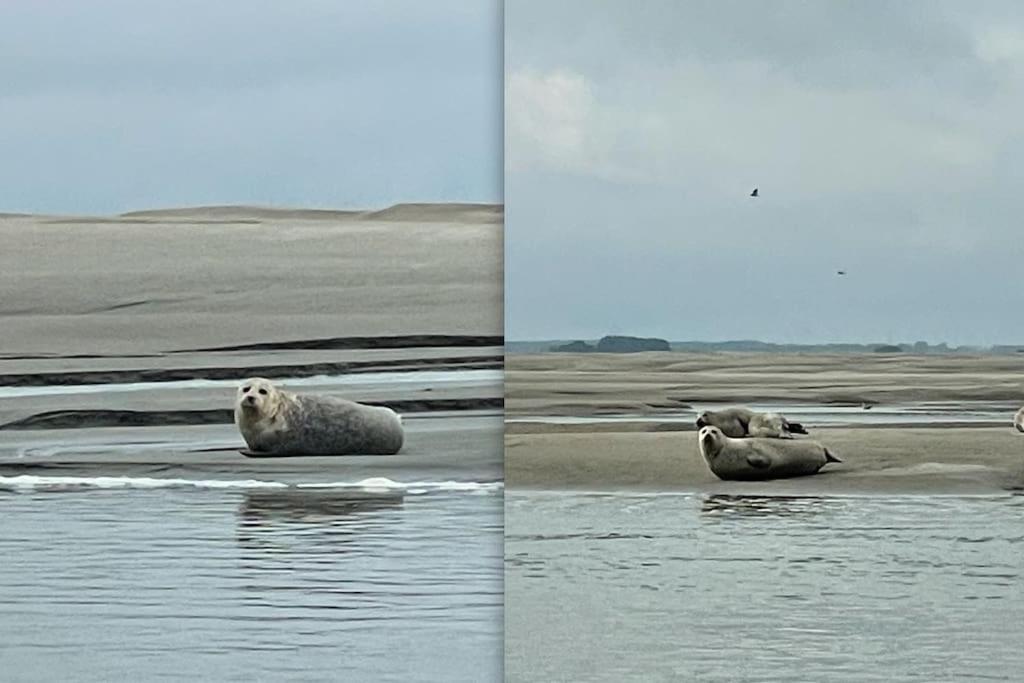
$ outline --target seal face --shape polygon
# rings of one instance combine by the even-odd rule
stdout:
[[[776,413],[759,413],[744,407],[733,407],[717,411],[703,411],[698,417],[696,423],[698,429],[708,426],[718,427],[724,435],[735,438],[754,437],[779,438],[792,438],[793,434],[809,434],[800,423],[789,422],[783,415]]]
[[[802,476],[816,474],[827,462],[842,462],[825,447],[813,441],[756,437],[744,438],[733,438],[726,435],[717,426],[703,426],[698,433],[698,443],[701,454],[713,474],[722,480],[764,480]]]
[[[256,453],[283,455],[395,454],[401,449],[404,439],[400,416],[389,408],[365,405],[334,397],[292,393],[280,390],[265,378],[252,378],[242,382],[237,391],[235,405],[235,421],[247,445]]]

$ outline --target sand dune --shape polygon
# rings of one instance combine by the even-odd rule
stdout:
[[[316,339],[418,335],[502,336],[501,227],[491,223],[435,222],[436,214],[427,211],[422,220],[405,223],[317,213],[319,220],[300,220],[263,214],[257,224],[170,222],[158,212],[135,212],[133,220],[153,221],[142,224],[103,220],[79,224],[56,224],[40,217],[0,218],[0,292],[0,326],[4,331],[5,354],[140,354]],[[216,209],[176,210],[174,221],[194,210],[205,220],[225,217]]]
[[[395,205],[384,210],[368,212],[363,216],[369,220],[415,222],[424,221],[433,222],[474,223],[502,223],[504,216],[504,209],[503,205],[461,203],[455,204],[408,203]]]
[[[235,220],[240,219],[263,220],[346,220],[360,217],[367,212],[360,210],[298,209],[239,205],[225,205],[221,206],[202,206],[133,211],[120,214],[114,219],[170,219],[174,218]]]
[[[249,225],[271,222],[295,221],[346,222],[351,221],[421,223],[476,224],[502,224],[504,215],[504,206],[499,204],[449,203],[401,203],[382,209],[318,209],[239,205],[219,205],[169,208],[131,211],[112,216],[76,215],[40,215],[0,212],[0,220],[8,218],[26,218],[49,224],[64,225],[122,224],[127,225],[213,225],[226,224]]]

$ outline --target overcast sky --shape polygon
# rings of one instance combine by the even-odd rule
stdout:
[[[506,7],[506,318],[508,339],[593,338],[612,332],[689,340],[758,339],[787,342],[924,340],[960,344],[1024,343],[1024,7],[1014,2],[704,1],[507,0]]]
[[[315,207],[379,207],[402,201],[501,201],[501,21],[499,0],[377,0],[370,2],[327,0],[221,0],[91,0],[13,0],[0,3],[0,211],[107,213],[146,208],[217,203],[247,203]]]

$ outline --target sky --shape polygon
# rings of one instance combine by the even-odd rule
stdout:
[[[1014,2],[844,1],[646,0],[640,4],[605,0],[508,0],[505,9],[505,78],[506,328],[508,339],[591,339],[612,333],[690,340],[756,339],[786,343],[927,341],[975,345],[1024,342],[1024,6]]]
[[[372,3],[331,0],[219,0],[90,0],[9,0],[0,4],[0,211],[107,215],[137,209],[213,204],[246,204],[334,208],[374,208],[407,201],[502,201],[501,87],[501,0],[376,0]]]

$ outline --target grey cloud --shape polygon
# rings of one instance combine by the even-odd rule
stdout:
[[[1020,157],[1024,135],[1024,14],[1010,3],[984,3],[979,11],[961,3],[887,2],[657,3],[559,3],[554,7],[516,0],[506,10],[508,69],[520,79],[507,93],[510,166],[506,174],[508,327],[509,338],[596,337],[612,330],[680,339],[759,338],[784,341],[911,341],[922,338],[957,343],[998,343],[1024,340],[1024,323],[1011,314],[1024,303],[1014,276],[1024,245],[1018,236]],[[580,142],[560,149],[534,134],[561,128],[523,123],[522,106],[537,106],[551,98],[549,113]],[[549,73],[585,82],[585,99],[544,84]],[[746,197],[754,185],[761,185],[761,199]]]
[[[50,3],[4,3],[0,8],[0,117],[0,148],[7,163],[0,167],[4,210],[104,213],[154,206],[242,202],[320,206],[379,206],[399,201],[500,201],[501,193],[500,5],[496,2],[466,4],[452,0],[428,4],[405,0],[369,3],[304,0],[297,2],[133,2],[109,0],[87,3],[66,1]]]

